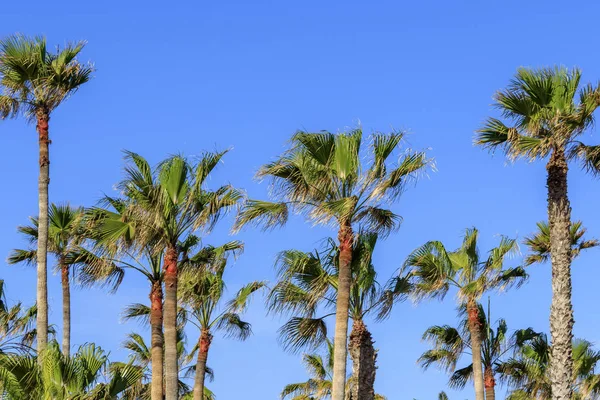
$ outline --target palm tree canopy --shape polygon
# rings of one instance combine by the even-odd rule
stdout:
[[[12,305],[7,302],[5,289],[6,289],[4,280],[0,280],[0,355],[17,352],[19,353],[31,351],[31,345],[35,337],[35,332],[34,323],[37,313],[37,308],[35,305],[25,309],[20,302]]]
[[[431,241],[413,251],[405,262],[404,267],[414,280],[414,294],[416,298],[431,297],[443,298],[451,287],[457,287],[459,299],[464,302],[470,299],[477,300],[488,290],[497,289],[503,289],[513,284],[521,285],[528,276],[522,267],[504,268],[506,258],[518,250],[517,240],[502,236],[498,245],[489,251],[487,257],[481,257],[478,247],[478,230],[474,228],[466,229],[462,244],[458,249],[449,252],[440,241]]]
[[[526,158],[532,160],[546,157],[554,150],[565,151],[568,158],[580,158],[588,169],[597,173],[600,169],[600,146],[587,146],[577,140],[594,122],[594,113],[600,104],[600,87],[591,85],[580,86],[581,71],[576,68],[570,70],[560,67],[537,69],[520,68],[508,88],[496,94],[494,103],[506,120],[510,121],[509,126],[497,118],[489,118],[477,134],[476,143],[490,149],[503,148],[510,158]]]
[[[49,113],[83,84],[89,81],[94,68],[88,64],[82,64],[76,58],[85,46],[85,42],[70,43],[63,48],[57,48],[57,52],[48,52],[46,39],[42,37],[33,38],[21,35],[12,35],[0,41],[0,85],[2,89],[0,96],[0,118],[16,117],[21,112],[28,118],[34,118],[37,111],[42,109]]]
[[[550,230],[547,222],[543,221],[537,223],[537,232],[525,238],[524,243],[529,249],[530,252],[525,259],[524,264],[527,266],[537,263],[542,263],[550,260]],[[571,224],[570,229],[571,252],[572,258],[576,258],[583,250],[596,247],[600,244],[596,239],[589,239],[584,238],[586,230],[582,225],[582,221],[576,221]]]
[[[247,202],[238,217],[236,230],[249,223],[260,224],[266,229],[285,224],[290,211],[303,214],[317,224],[342,223],[358,224],[362,228],[385,235],[398,227],[401,220],[399,216],[384,207],[385,202],[397,198],[410,182],[415,180],[431,163],[422,152],[407,151],[397,156],[404,134],[399,132],[388,134],[378,133],[371,135],[371,147],[367,150],[362,144],[363,131],[359,128],[347,132],[336,134],[327,132],[311,133],[299,131],[292,137],[289,149],[275,161],[262,167],[257,174],[260,179],[267,178],[271,180],[274,202],[252,200]],[[392,161],[395,154],[397,162]]]
[[[327,339],[327,330],[326,319],[333,315],[336,303],[338,283],[339,247],[333,239],[326,239],[323,249],[307,253],[296,250],[287,250],[280,253],[276,262],[278,281],[268,295],[267,306],[270,312],[285,314],[291,316],[290,320],[279,329],[280,338],[285,348],[296,352],[305,346],[314,347],[321,345]],[[388,316],[393,304],[406,298],[411,289],[410,283],[406,277],[395,279],[393,283],[384,288],[379,285],[372,259],[378,238],[377,233],[360,233],[353,245],[353,254],[351,267],[353,276],[350,297],[349,317],[355,320],[362,320],[369,314],[375,314],[379,319]]]

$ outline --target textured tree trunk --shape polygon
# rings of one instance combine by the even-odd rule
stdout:
[[[350,333],[348,349],[352,360],[354,384],[351,390],[351,399],[362,400],[374,400],[375,396],[374,387],[376,372],[376,352],[373,345],[374,343],[371,335],[363,321],[354,321],[351,333]]]
[[[167,248],[164,259],[165,275],[164,273],[165,287],[164,316],[165,361],[165,384],[166,400],[178,400],[178,371],[177,348],[177,278],[177,249],[173,246]]]
[[[347,348],[348,324],[349,301],[352,276],[351,268],[353,236],[352,228],[349,222],[341,224],[338,234],[340,255],[339,256],[339,265],[338,288],[336,306],[336,316],[334,340],[334,360],[332,390],[332,400],[345,400],[345,394],[346,372]]]
[[[492,368],[486,366],[485,370],[484,371],[484,376],[485,396],[486,400],[495,400],[495,382],[494,373]]]
[[[474,300],[469,300],[467,304],[468,320],[468,327],[471,337],[473,369],[473,374],[475,393],[475,400],[485,400],[483,369],[481,353],[481,347],[482,343],[481,334],[481,323],[479,317],[479,310],[477,304]]]
[[[47,255],[48,233],[48,188],[50,179],[49,174],[49,166],[50,162],[49,155],[49,114],[48,110],[42,109],[38,109],[36,113],[37,121],[37,129],[39,137],[39,168],[38,191],[38,228],[37,251],[37,293],[36,297],[37,309],[36,332],[37,330],[37,350],[40,352],[46,349],[48,340],[48,301],[47,278]]]
[[[164,353],[163,324],[163,295],[161,282],[153,282],[150,295],[151,309],[150,319],[151,329],[151,353],[152,369],[151,392],[151,400],[163,400],[164,393],[163,376],[164,361],[163,357]]]
[[[61,272],[61,277],[63,301],[63,328],[62,351],[65,356],[69,356],[71,344],[71,307],[70,292],[69,271],[69,267],[62,258],[59,260]]]
[[[574,323],[571,295],[572,286],[571,281],[571,254],[570,231],[571,210],[568,197],[567,182],[568,168],[563,149],[554,150],[547,165],[548,214],[552,271],[552,300],[550,317],[551,349],[550,375],[553,400],[572,400],[572,387],[573,367],[572,352],[572,331]]]
[[[208,353],[212,340],[212,336],[208,329],[202,329],[199,341],[199,346],[195,374],[195,379],[193,393],[193,400],[204,400],[205,377]]]

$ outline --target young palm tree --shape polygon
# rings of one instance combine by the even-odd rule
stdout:
[[[327,342],[327,327],[326,320],[334,315],[335,306],[338,292],[339,249],[334,239],[329,239],[324,250],[305,253],[295,250],[283,251],[278,258],[278,281],[268,297],[268,307],[271,311],[292,315],[291,319],[281,327],[279,331],[285,348],[295,351],[307,346],[315,348]],[[348,395],[354,399],[369,400],[375,398],[374,385],[376,369],[376,355],[371,334],[368,330],[364,321],[369,314],[379,313],[378,317],[382,318],[388,315],[393,303],[406,297],[411,288],[407,278],[397,278],[388,289],[381,288],[376,279],[376,274],[372,259],[377,241],[377,233],[363,233],[358,236],[352,247],[352,283],[350,293],[349,318],[353,321],[349,344],[349,351],[353,366],[353,382],[345,388],[352,390]]]
[[[39,179],[38,183],[39,229],[37,267],[37,341],[38,349],[42,350],[46,347],[48,338],[47,271],[46,261],[48,234],[48,204],[49,166],[50,162],[49,151],[49,122],[52,112],[84,83],[88,82],[93,71],[92,66],[79,63],[76,58],[84,46],[84,42],[70,44],[55,52],[48,52],[45,38],[31,38],[15,34],[0,41],[0,86],[2,90],[0,94],[0,119],[13,118],[23,114],[28,120],[35,121],[39,139]]]
[[[352,246],[355,229],[373,231],[384,235],[399,227],[400,217],[385,207],[387,203],[396,199],[403,191],[408,183],[427,167],[429,161],[423,152],[405,152],[398,160],[397,164],[390,162],[399,147],[404,135],[396,132],[389,134],[373,134],[369,151],[362,145],[362,130],[358,128],[344,133],[334,134],[327,132],[314,133],[298,132],[291,139],[290,149],[273,162],[262,167],[258,173],[258,178],[272,178],[274,202],[252,200],[247,202],[238,217],[236,229],[248,223],[262,224],[267,228],[284,225],[290,211],[303,214],[314,223],[333,225],[338,229],[339,255],[339,285],[336,306],[335,341],[335,363],[332,400],[344,400],[346,371],[348,323],[351,281]]]
[[[227,336],[243,340],[247,339],[251,333],[251,325],[241,319],[241,313],[245,311],[252,294],[265,287],[265,282],[252,282],[242,287],[234,298],[224,304],[225,282],[223,277],[227,264],[227,258],[224,251],[220,251],[218,255],[207,260],[205,254],[207,250],[203,249],[198,253],[182,263],[179,293],[181,301],[187,308],[187,321],[196,326],[200,332],[198,341],[191,353],[190,358],[197,352],[197,361],[195,367],[195,377],[193,393],[193,400],[203,400],[205,389],[205,372],[207,368],[207,359],[213,336],[216,330],[221,330]],[[241,244],[236,241],[221,247],[230,251],[241,250]]]
[[[550,260],[550,230],[547,222],[537,222],[538,229],[536,233],[525,238],[524,244],[529,248],[530,252],[525,259],[525,265],[529,266],[538,263],[546,262]],[[572,222],[570,229],[571,257],[574,259],[584,250],[591,248],[596,247],[600,244],[597,239],[586,239],[583,237],[586,233],[586,229],[582,227],[581,221]]]
[[[552,384],[550,370],[551,347],[545,334],[541,334],[531,341],[523,344],[514,357],[498,365],[497,370],[502,382],[506,383],[511,390],[507,400],[552,400]],[[600,399],[600,375],[596,373],[600,360],[600,352],[594,350],[591,342],[575,339],[572,345],[574,364],[574,374],[571,380],[571,385],[574,389],[573,400],[595,400]]]
[[[0,280],[0,355],[15,353],[28,353],[31,349],[30,345],[35,336],[35,331],[32,327],[32,323],[36,316],[37,309],[34,305],[28,308],[24,308],[20,302],[9,306],[6,299],[5,284],[4,280]]]
[[[490,250],[488,257],[484,259],[480,256],[477,244],[478,240],[478,231],[474,228],[466,230],[462,245],[454,251],[448,251],[440,241],[430,241],[411,253],[405,263],[405,268],[409,269],[413,278],[414,292],[417,298],[431,297],[443,298],[451,287],[455,287],[458,291],[458,298],[461,306],[466,309],[472,351],[473,373],[476,400],[484,400],[484,383],[482,359],[482,349],[483,327],[479,318],[478,301],[484,293],[490,290],[501,288],[516,282],[521,283],[526,278],[526,274],[522,267],[504,269],[504,262],[506,257],[517,250],[517,240],[502,237],[498,246]]]
[[[162,254],[165,290],[164,309],[165,376],[166,400],[177,400],[178,392],[177,332],[177,298],[178,264],[181,254],[179,247],[193,231],[200,230],[209,231],[224,213],[237,204],[243,198],[240,192],[228,185],[223,186],[214,191],[210,191],[205,188],[206,179],[227,152],[205,153],[198,162],[192,163],[180,156],[174,156],[165,160],[153,170],[144,158],[135,153],[127,152],[126,157],[128,164],[125,169],[126,176],[120,186],[126,198],[127,214],[139,240],[133,243],[143,245],[151,242],[154,248],[152,254]],[[116,226],[114,231],[109,226],[104,234],[108,237],[121,234]]]
[[[51,204],[48,215],[49,219],[47,251],[54,255],[57,261],[56,269],[61,275],[61,280],[63,300],[62,315],[63,328],[62,349],[64,355],[69,356],[71,344],[71,324],[70,275],[76,274],[73,267],[79,265],[81,253],[86,251],[80,246],[84,240],[83,213],[83,208],[74,208],[66,204],[61,205]],[[31,225],[17,227],[19,231],[27,238],[32,247],[28,249],[14,249],[8,259],[8,264],[25,263],[35,265],[37,258],[37,243],[39,235],[39,218],[30,218]]]
[[[12,400],[35,399],[70,400],[94,400],[117,399],[119,395],[135,384],[142,374],[142,370],[134,365],[108,362],[108,354],[99,347],[93,344],[82,345],[74,356],[67,356],[61,353],[58,343],[53,341],[39,356],[23,355],[9,355],[0,357],[0,386],[3,399]]]
[[[418,361],[422,368],[426,369],[433,365],[437,365],[447,372],[452,374],[449,381],[449,387],[463,389],[469,380],[473,380],[473,363],[457,370],[457,365],[461,357],[472,352],[468,320],[464,308],[460,311],[462,321],[459,328],[455,328],[448,325],[428,327],[422,338],[434,346],[422,354]],[[495,368],[511,353],[539,335],[530,328],[516,331],[511,335],[507,335],[508,329],[505,319],[500,319],[494,331],[490,319],[489,304],[487,316],[480,304],[479,307],[479,323],[482,328],[482,335],[481,356],[484,373],[485,400],[495,400]]]
[[[583,145],[579,138],[592,125],[595,110],[600,104],[600,88],[589,85],[580,88],[581,73],[579,69],[568,70],[563,68],[530,69],[520,68],[508,88],[495,95],[496,104],[509,124],[491,117],[478,132],[476,143],[490,149],[502,148],[511,159],[524,158],[528,160],[546,159],[548,199],[548,214],[552,271],[552,287],[553,293],[550,319],[553,348],[552,364],[553,400],[570,400],[572,396],[571,379],[573,366],[571,341],[572,343],[573,314],[571,296],[572,289],[570,267],[572,259],[570,241],[571,209],[567,189],[568,162],[576,158],[581,159],[589,170],[595,172],[600,171],[600,146],[590,147]]]

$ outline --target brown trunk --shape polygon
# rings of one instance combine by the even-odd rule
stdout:
[[[63,330],[62,351],[65,356],[69,356],[70,352],[71,334],[71,309],[70,292],[69,271],[69,267],[62,258],[59,260],[61,271],[61,276],[63,300]]]
[[[548,214],[552,271],[552,300],[550,317],[551,347],[550,377],[552,388],[552,400],[570,400],[572,396],[573,363],[572,356],[572,331],[574,323],[571,295],[572,286],[571,279],[571,253],[570,230],[571,210],[568,197],[567,184],[568,167],[563,149],[555,149],[547,165]]]
[[[49,155],[49,111],[45,109],[38,109],[36,113],[37,121],[37,129],[39,137],[39,168],[38,191],[38,228],[37,251],[37,293],[36,297],[37,309],[36,332],[37,330],[37,351],[41,352],[46,349],[48,340],[48,302],[47,279],[47,256],[48,234],[48,188],[50,180],[49,175],[49,166],[50,162]]]
[[[212,336],[208,329],[202,329],[199,341],[198,352],[195,374],[195,379],[193,393],[193,400],[204,400],[205,377],[208,353],[212,340]]]
[[[481,340],[481,330],[482,326],[479,317],[479,310],[476,302],[472,299],[467,302],[468,322],[468,327],[471,337],[472,356],[473,366],[473,374],[475,393],[475,400],[485,400],[484,383],[481,350],[482,341]]]
[[[151,309],[150,319],[151,329],[151,358],[152,363],[151,400],[163,400],[164,393],[163,392],[164,387],[163,384],[163,362],[164,343],[163,334],[163,295],[161,282],[153,282],[150,295]]]
[[[485,394],[486,400],[495,400],[495,381],[493,369],[491,368],[486,367],[484,373],[484,378]]]
[[[373,346],[374,343],[371,335],[363,321],[354,321],[351,333],[350,333],[348,349],[352,360],[353,372],[353,384],[350,389],[352,400],[374,400],[375,396],[374,387],[376,372],[376,352]]]
[[[352,228],[349,222],[341,223],[338,235],[340,252],[339,257],[338,288],[336,306],[336,316],[334,340],[334,360],[332,390],[332,400],[345,400],[346,369],[349,301],[352,277],[351,265],[352,259],[352,253],[353,235]]]
[[[166,400],[178,400],[178,377],[177,342],[177,258],[177,250],[173,245],[167,248],[164,258],[164,266],[165,272],[164,276],[165,284],[164,321],[165,359],[165,388]]]

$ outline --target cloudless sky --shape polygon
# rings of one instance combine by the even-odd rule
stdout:
[[[600,3],[588,0],[570,4],[563,1],[352,1],[113,1],[30,1],[26,3],[2,2],[0,36],[16,33],[45,35],[52,46],[83,38],[89,42],[80,59],[93,61],[97,69],[93,79],[54,113],[50,122],[51,145],[51,201],[91,206],[105,193],[114,194],[114,185],[122,176],[122,149],[136,151],[155,163],[174,152],[194,156],[205,150],[233,148],[209,183],[214,187],[229,182],[246,190],[251,197],[266,198],[268,186],[252,180],[258,167],[278,155],[295,129],[338,131],[361,124],[366,133],[399,129],[408,131],[408,147],[427,150],[436,161],[437,170],[408,190],[393,208],[405,218],[400,231],[378,245],[375,262],[381,282],[390,278],[411,250],[431,239],[442,240],[450,249],[459,246],[463,229],[474,226],[480,229],[482,252],[496,244],[500,233],[523,239],[547,213],[544,163],[507,163],[500,153],[493,157],[473,145],[473,133],[487,116],[497,114],[491,106],[493,92],[506,86],[519,66],[576,65],[583,69],[583,82],[600,80],[596,23]],[[299,355],[285,353],[277,341],[277,330],[283,320],[265,314],[263,298],[257,297],[246,316],[253,325],[254,335],[243,343],[216,337],[208,359],[216,380],[207,384],[220,399],[276,399],[284,384],[307,379]],[[430,302],[416,306],[408,302],[397,306],[388,322],[368,321],[379,351],[376,390],[391,400],[432,399],[446,386],[447,376],[434,368],[424,372],[415,363],[426,347],[419,337],[432,324],[456,324],[454,293],[441,302]],[[34,125],[20,120],[0,122],[0,175],[2,182],[0,237],[0,255],[5,258],[11,249],[27,245],[15,228],[37,213],[37,137]],[[112,360],[125,360],[128,353],[119,346],[129,331],[145,331],[141,325],[120,321],[125,304],[148,301],[148,285],[131,273],[116,295],[98,289],[73,291],[73,343],[95,342],[110,350]],[[285,229],[264,233],[250,227],[235,237],[246,243],[246,250],[227,274],[229,292],[233,294],[244,282],[274,278],[273,261],[278,251],[293,248],[310,251],[333,230],[312,227],[296,217]],[[549,265],[531,267],[531,281],[520,289],[492,297],[492,319],[506,318],[510,329],[529,327],[547,332],[551,294]],[[573,263],[575,335],[596,342],[600,341],[597,283],[600,279],[597,253],[593,249]],[[573,166],[568,178],[574,219],[582,219],[591,236],[600,236],[600,222],[597,209],[600,183]],[[32,304],[35,299],[35,268],[2,265],[0,277],[6,280],[9,300]],[[50,274],[50,319],[60,328],[60,277]],[[232,219],[226,218],[204,243],[218,244],[227,241]],[[447,391],[452,399],[473,399],[470,385],[463,392]],[[199,333],[188,329],[190,348]],[[598,144],[595,132],[585,139]],[[520,256],[509,261],[515,266],[522,260]]]

